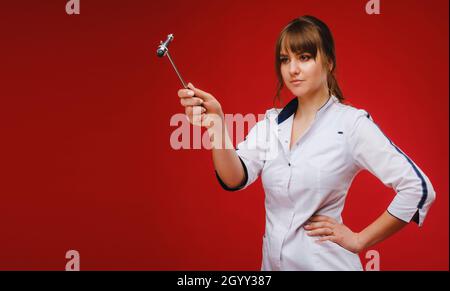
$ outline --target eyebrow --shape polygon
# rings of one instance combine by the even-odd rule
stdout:
[[[311,55],[311,53],[304,51],[306,52],[295,53],[296,55],[300,55],[307,54]],[[280,57],[284,56],[288,56],[288,54],[282,53],[280,51]]]

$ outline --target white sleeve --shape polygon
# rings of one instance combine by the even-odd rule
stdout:
[[[245,139],[236,146],[236,151],[244,168],[245,178],[242,184],[236,187],[232,188],[227,186],[222,180],[216,170],[216,176],[220,184],[225,190],[230,191],[236,191],[244,189],[255,181],[261,173],[262,169],[264,165],[264,160],[266,149],[266,145],[264,142],[265,138],[263,137],[266,135],[265,128],[262,123],[265,121],[257,123],[249,132]]]
[[[361,169],[366,169],[383,182],[383,184],[394,189],[397,193],[387,209],[390,214],[406,222],[414,221],[421,226],[435,198],[435,192],[429,179],[414,162],[393,143],[381,130],[374,122],[371,116],[366,111],[359,109],[348,139],[351,153],[355,164]]]

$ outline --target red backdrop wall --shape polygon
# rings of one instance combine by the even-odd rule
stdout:
[[[155,57],[156,45],[170,33],[176,34],[171,50],[174,60],[187,80],[217,96],[226,113],[263,113],[271,107],[275,86],[273,63],[275,41],[280,30],[293,18],[305,14],[315,15],[329,25],[335,37],[338,61],[338,79],[346,97],[354,106],[368,110],[381,129],[430,177],[438,197],[421,230],[413,223],[390,239],[372,248],[380,251],[381,270],[448,270],[449,224],[448,209],[448,99],[448,1],[381,0],[381,15],[368,15],[365,11],[366,0],[276,1],[236,0],[200,1],[81,1],[81,15],[66,15],[64,1],[12,1],[2,4],[0,57],[1,87],[0,126],[1,130],[0,221],[0,270],[63,270],[66,264],[65,253],[72,248],[80,252],[82,270],[256,270],[260,269],[262,236],[264,231],[264,194],[260,180],[244,191],[232,193],[222,190],[215,178],[210,153],[206,150],[172,150],[169,138],[174,129],[169,123],[171,116],[182,111],[177,95],[180,84],[167,60]],[[363,172],[352,183],[343,219],[355,231],[363,229],[386,209],[395,193],[368,172]]]

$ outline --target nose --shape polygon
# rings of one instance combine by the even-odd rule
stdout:
[[[300,65],[298,61],[294,59],[295,60],[290,61],[289,66],[289,73],[292,75],[296,75],[300,73]]]

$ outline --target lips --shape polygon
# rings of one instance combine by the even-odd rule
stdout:
[[[303,82],[304,82],[304,80],[294,79],[296,80],[291,80],[290,83],[295,84],[299,84]]]

